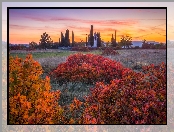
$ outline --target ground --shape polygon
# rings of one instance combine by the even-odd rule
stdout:
[[[114,60],[121,62],[124,66],[131,68],[132,68],[137,65],[148,65],[153,63],[153,64],[157,65],[161,63],[161,62],[165,62],[166,64],[166,50],[162,49],[133,49],[129,50],[118,50],[119,54],[120,55],[104,56]],[[38,61],[42,66],[44,70],[45,67],[46,72],[50,70],[48,69],[56,68],[58,64],[59,64],[66,61],[67,57],[72,54],[76,53],[78,53],[74,51],[70,51],[52,50],[36,50],[34,51],[10,51],[10,56],[15,56],[17,55],[18,57],[25,58],[26,54],[28,53],[32,53],[34,59]],[[95,54],[101,54],[102,52],[98,50],[94,51],[88,52],[81,52],[84,54],[90,53]]]
[[[138,72],[141,71],[141,67],[145,65],[153,64],[157,65],[163,62],[166,63],[166,50],[162,49],[131,49],[127,50],[118,50],[119,54],[120,55],[116,55],[104,56],[106,57],[119,62],[126,67],[130,68]],[[31,53],[32,53],[34,59],[39,62],[42,66],[44,73],[42,77],[45,77],[50,72],[57,67],[60,63],[65,62],[68,56],[78,52],[72,51],[51,50],[38,50],[34,51],[10,51],[10,56],[15,56],[17,55],[18,57],[25,58],[26,54]],[[75,83],[71,82],[67,84],[60,86],[53,80],[51,80],[52,91],[53,90],[60,89],[62,93],[61,95],[60,104],[67,104],[71,103],[72,99],[76,96],[79,100],[83,101],[83,96],[89,94],[89,88],[93,87],[93,85],[89,85],[81,83]],[[97,51],[85,52],[81,52],[84,54],[90,53],[95,54],[99,54],[99,56],[102,52],[103,51],[95,50]]]

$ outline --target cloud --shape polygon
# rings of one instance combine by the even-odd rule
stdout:
[[[118,29],[114,28],[107,27],[101,26],[99,27],[98,25],[97,28],[94,24],[93,26],[93,30],[97,32],[102,32],[111,31],[115,32],[115,30],[120,31]],[[87,27],[79,26],[70,25],[66,27],[69,29],[73,29],[81,31],[83,30],[84,31],[90,32],[91,26]]]
[[[11,24],[10,23],[9,28],[16,29],[21,29],[32,28],[34,27],[25,26],[19,25]]]
[[[25,30],[31,30],[38,31],[36,30],[40,31],[40,30],[52,32],[61,32],[65,33],[67,28],[68,29],[69,29],[70,32],[74,31],[74,33],[79,32],[84,32],[82,33],[86,32],[87,34],[91,32],[90,31],[91,26],[88,27],[84,26],[80,26],[68,25],[64,27],[60,27],[46,26],[46,25],[41,27],[37,27],[29,26],[26,25],[26,26],[14,24],[10,24],[9,27],[10,29]],[[106,31],[115,33],[116,28],[115,30],[115,28],[105,27],[95,27],[95,24],[93,29],[95,33],[95,31],[98,32],[106,32]],[[118,28],[117,31],[119,31]]]
[[[142,32],[140,33],[145,32],[148,30],[142,29],[138,29],[137,32],[139,33]]]
[[[151,31],[160,35],[165,36],[166,34],[166,30],[165,29],[160,27],[161,28],[157,27],[151,27],[150,29]]]
[[[67,22],[72,22],[81,23],[88,24],[92,25],[99,24],[102,26],[106,26],[119,25],[125,25],[130,26],[136,24],[138,24],[138,20],[91,20],[79,19],[67,17],[54,17],[44,16],[46,17],[40,16],[41,17],[35,16],[22,16],[25,18],[30,19],[35,21],[46,22],[62,22],[60,21]]]
[[[44,30],[44,31],[46,30],[51,31],[49,30],[53,31],[58,32],[56,31],[62,30],[62,28],[47,26],[39,27],[27,26],[12,24],[10,24],[9,27],[11,29],[25,30],[32,30],[33,31],[42,30],[40,31]]]
[[[165,13],[166,9],[154,9],[156,10],[152,9],[128,9],[126,10],[133,11],[136,13],[137,12],[144,13],[155,14],[159,14],[159,12],[164,13]]]
[[[9,27],[9,29],[13,29],[24,30],[43,30],[43,27],[38,27],[28,26],[18,25],[14,24],[10,24]]]

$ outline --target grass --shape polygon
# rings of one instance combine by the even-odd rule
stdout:
[[[136,65],[140,63],[144,65],[153,63],[155,64],[163,62],[165,62],[166,58],[166,51],[164,50],[119,50],[119,55],[105,56],[103,56],[122,63],[125,67],[132,68]],[[66,61],[68,56],[80,52],[75,51],[71,51],[53,50],[49,50],[45,51],[36,51],[32,52],[33,58],[40,63],[44,71],[42,78],[46,78],[44,77],[59,65],[59,64],[64,62]],[[71,103],[74,97],[76,97],[80,100],[82,101],[83,100],[83,96],[88,95],[90,90],[88,89],[93,87],[93,85],[89,85],[80,83],[73,84],[69,82],[68,84],[61,86],[58,84],[53,80],[51,80],[51,84],[52,90],[58,90],[58,89],[62,92],[61,96],[59,104],[64,105]],[[25,59],[26,55],[30,52],[24,51],[11,51],[10,56],[17,56]],[[89,52],[81,52],[79,53],[88,54],[90,53],[93,54],[99,55],[103,52],[99,50],[93,50]],[[64,90],[67,92],[63,92]]]
[[[65,56],[66,57],[72,54],[76,53],[78,52],[65,51],[53,52],[49,51],[51,52],[35,52],[31,53],[34,59],[44,58],[53,57],[64,57]],[[20,58],[21,58],[25,59],[26,55],[30,52],[25,51],[27,52],[25,52],[19,53],[21,52],[12,53],[14,52],[10,53],[10,56],[14,57],[17,56]],[[97,50],[96,51],[86,52],[81,52],[79,53],[87,54],[91,53],[94,54],[98,54],[96,55],[101,54],[101,51]]]
[[[80,82],[69,82],[66,84],[64,84],[60,86],[59,84],[51,83],[51,87],[53,89],[51,89],[52,91],[56,90],[60,90],[61,91],[61,95],[59,100],[59,104],[63,106],[64,105],[66,105],[72,103],[72,102],[75,96],[78,100],[79,100],[83,102],[85,102],[84,97],[84,96],[88,96],[90,92],[90,88],[92,88],[95,86],[92,84],[87,84]]]
[[[95,51],[86,52],[82,52],[80,53],[87,54],[92,54],[99,55],[103,52],[99,50],[93,50]]]
[[[52,57],[56,57],[69,56],[69,55],[74,53],[70,52],[35,52],[37,53],[32,53],[32,55],[34,59],[43,58]],[[23,58],[24,59],[28,53],[10,53],[10,56],[14,56],[12,57],[18,56],[19,58]]]

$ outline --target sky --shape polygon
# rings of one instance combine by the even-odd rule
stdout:
[[[166,9],[9,9],[9,43],[28,43],[34,41],[38,43],[41,35],[45,32],[51,37],[54,42],[58,42],[62,31],[64,35],[67,28],[70,32],[70,42],[73,30],[75,37],[75,41],[78,42],[82,40],[86,42],[86,34],[89,34],[91,25],[93,24],[94,32],[100,32],[102,41],[111,41],[112,34],[114,35],[116,29],[116,39],[118,42],[123,35],[129,35],[134,40],[141,40],[146,39],[147,41],[166,42]]]
[[[93,24],[95,32],[100,32],[101,38],[105,41],[110,41],[112,35],[117,29],[117,41],[119,41],[121,36],[127,34],[131,36],[135,40],[140,40],[145,39],[151,41],[155,41],[166,42],[166,13],[161,10],[128,10],[118,10],[112,11],[111,14],[109,10],[99,11],[68,11],[51,11],[45,11],[41,10],[31,11],[26,11],[22,10],[22,12],[18,10],[12,11],[10,21],[10,43],[28,43],[32,41],[39,42],[40,37],[43,32],[46,32],[50,35],[54,42],[57,42],[60,36],[60,32],[66,33],[65,32],[68,27],[70,34],[70,41],[71,39],[71,33],[73,29],[75,36],[75,41],[85,40],[85,33],[89,34],[90,30],[90,26]],[[164,3],[166,2],[108,2],[104,2],[100,3],[94,1],[92,5],[91,2],[81,3],[83,2],[69,2],[68,6],[67,3],[63,2],[17,2],[19,3],[11,2],[2,2],[2,40],[7,42],[7,7],[56,7],[60,6],[61,7],[84,7],[84,3],[88,7],[92,6],[97,7],[146,7],[167,7],[167,40],[174,40],[174,19],[173,14],[174,10],[172,2]]]

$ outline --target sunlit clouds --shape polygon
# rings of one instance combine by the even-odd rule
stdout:
[[[133,40],[141,40],[145,39],[151,41],[166,42],[166,9],[10,9],[9,14],[9,43],[28,43],[32,41],[39,42],[40,36],[44,33],[42,32],[47,32],[51,37],[54,42],[58,42],[62,31],[64,34],[67,28],[70,32],[70,42],[71,40],[72,30],[74,33],[76,42],[81,40],[85,41],[86,35],[90,33],[90,26],[93,25],[94,27],[94,32],[100,32],[102,40],[106,41],[110,41],[113,34],[117,31],[117,41],[119,41],[122,35],[127,35],[131,36]]]

